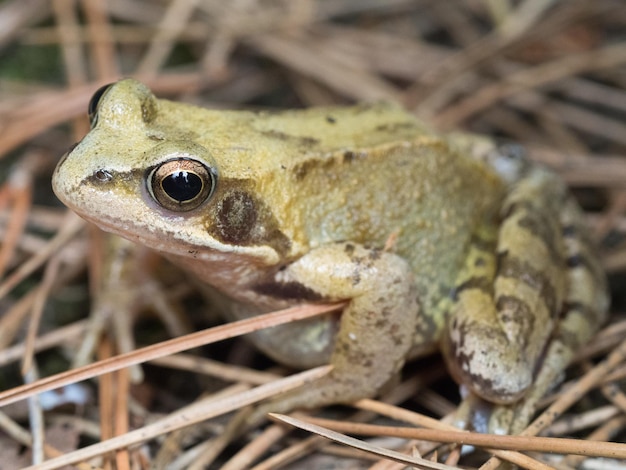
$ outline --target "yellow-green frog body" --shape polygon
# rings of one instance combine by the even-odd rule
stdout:
[[[318,384],[283,398],[283,408],[349,401],[374,394],[396,373],[410,352],[441,344],[455,376],[478,394],[494,402],[514,402],[530,387],[537,366],[556,330],[570,332],[568,350],[585,340],[601,321],[606,310],[604,279],[588,246],[578,211],[558,178],[518,156],[516,147],[498,147],[489,139],[460,135],[449,137],[438,136],[398,107],[382,104],[276,112],[217,111],[156,99],[145,86],[133,80],[122,80],[97,95],[92,102],[92,130],[59,164],[53,180],[55,192],[73,210],[102,228],[158,250],[211,287],[233,317],[244,317],[303,302],[349,300],[339,322],[335,316],[269,329],[257,334],[254,340],[266,353],[287,364],[303,367],[331,362],[335,370]]]

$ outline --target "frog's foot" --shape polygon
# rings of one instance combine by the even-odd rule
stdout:
[[[493,405],[483,400],[463,386],[461,386],[461,394],[463,398],[453,415],[453,425],[460,429],[486,433],[488,428],[487,423],[493,407]]]
[[[538,402],[549,392],[559,380],[563,370],[573,355],[573,351],[565,348],[559,341],[555,341],[551,345],[533,384],[529,388],[521,399],[511,404],[495,404],[485,400],[474,393],[469,392],[459,407],[456,417],[456,422],[459,427],[484,433],[501,434],[518,434],[524,430],[532,419],[536,411]]]
[[[522,399],[510,405],[496,405],[492,410],[488,425],[488,432],[495,433],[519,434],[527,427],[536,413],[538,402],[554,389],[555,385],[562,380],[563,372],[575,355],[578,348],[572,348],[568,341],[572,340],[569,332],[564,328],[556,334],[554,339],[550,344],[539,370],[531,387],[527,390]],[[580,312],[569,310],[564,319],[565,324],[576,322]],[[551,423],[547,421],[556,417],[551,416],[543,421],[545,427]],[[531,435],[535,435],[538,430],[532,430]]]
[[[377,382],[368,384],[367,378],[359,377],[355,374],[335,373],[331,371],[327,376],[306,385],[285,393],[281,394],[274,398],[255,406],[246,419],[246,427],[252,427],[258,424],[266,418],[268,413],[287,413],[297,410],[310,410],[333,404],[344,404],[348,405],[361,399],[375,396],[385,384],[379,387]],[[390,381],[396,376],[394,374]]]
[[[313,408],[331,404],[352,402],[362,398],[374,396],[400,369],[420,330],[418,319],[419,308],[413,274],[406,261],[394,254],[349,243],[337,243],[315,249],[279,273],[274,281],[277,285],[275,292],[281,292],[280,284],[305,286],[309,291],[317,292],[322,299],[331,301],[350,299],[341,316],[330,359],[333,369],[327,376],[280,396],[259,408],[259,413],[274,411],[286,412],[298,408]],[[309,345],[301,344],[304,351],[314,349]]]

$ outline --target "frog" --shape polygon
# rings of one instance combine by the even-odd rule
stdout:
[[[287,110],[216,110],[157,98],[145,85],[130,77],[99,89],[89,103],[90,132],[59,161],[52,180],[54,192],[65,205],[102,229],[159,252],[203,285],[231,321],[306,303],[346,302],[342,312],[274,327],[251,334],[251,341],[264,353],[289,367],[306,368],[331,363],[328,375],[273,399],[263,409],[280,412],[356,401],[375,396],[399,374],[406,360],[439,349],[453,378],[476,398],[496,406],[520,408],[528,396],[539,397],[556,379],[573,356],[605,320],[608,308],[607,283],[580,210],[561,177],[528,159],[521,146],[467,133],[439,134],[394,103],[372,103]]]

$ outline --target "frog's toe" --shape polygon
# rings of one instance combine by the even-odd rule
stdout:
[[[491,402],[504,404],[512,403],[521,398],[533,382],[533,364],[525,355],[520,353],[519,345],[511,341],[495,321],[493,324],[488,320],[469,318],[462,319],[460,313],[451,322],[448,335],[443,342],[449,369],[459,382],[468,385],[474,393]],[[499,360],[493,360],[494,356]]]
[[[486,401],[472,392],[462,401],[455,415],[455,425],[462,429],[483,433],[496,434],[511,434],[513,431],[513,426],[516,420],[515,405],[499,405]]]
[[[248,425],[253,426],[263,420],[267,413],[287,413],[297,409],[313,409],[332,404],[348,404],[363,398],[373,397],[379,392],[381,385],[376,381],[363,380],[343,374],[334,374],[331,370],[329,374],[315,381],[279,395],[274,398],[260,404],[255,408],[246,420]]]

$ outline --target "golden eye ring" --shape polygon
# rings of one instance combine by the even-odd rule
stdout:
[[[153,168],[148,174],[147,183],[148,191],[153,199],[163,208],[177,212],[184,212],[192,210],[198,207],[210,197],[214,190],[217,182],[217,175],[215,170],[196,160],[184,158],[176,158],[164,162]]]

